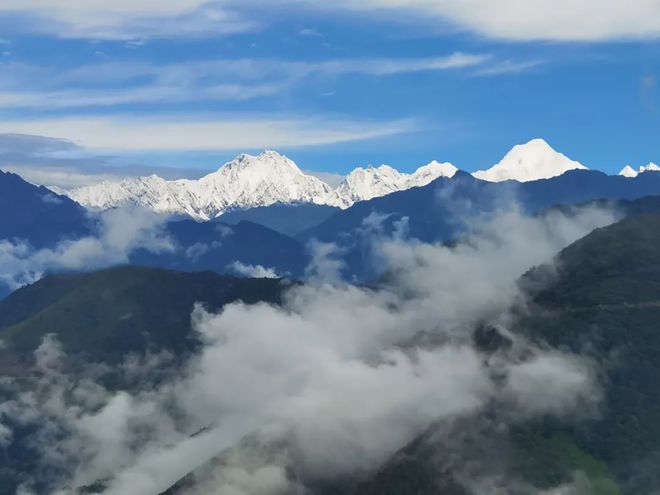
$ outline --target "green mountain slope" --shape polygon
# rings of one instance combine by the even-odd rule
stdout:
[[[66,372],[75,377],[100,363],[109,365],[100,383],[111,389],[131,390],[132,386],[142,386],[150,380],[154,383],[177,371],[178,366],[200,344],[191,324],[191,314],[196,303],[200,303],[210,310],[216,311],[226,304],[240,300],[248,303],[265,302],[278,303],[287,282],[274,279],[245,279],[219,275],[211,272],[183,273],[157,269],[129,266],[82,274],[49,276],[30,286],[22,288],[0,302],[0,371],[5,386],[0,388],[0,404],[15,398],[13,385],[34,388],[33,376],[39,376],[33,365],[33,352],[48,333],[56,333],[66,355]],[[29,439],[34,425],[11,424],[14,440],[2,446],[4,454],[0,463],[0,495],[14,495],[20,483],[41,470]],[[139,355],[167,351],[175,357],[151,375],[142,377],[143,383],[133,383],[118,365],[132,353]],[[48,484],[35,484],[35,493],[52,493]]]
[[[435,427],[401,451],[356,491],[357,495],[431,494],[458,495],[478,493],[456,482],[458,466],[471,466],[476,472],[497,457],[507,458],[507,464],[497,472],[506,479],[521,478],[539,488],[549,488],[581,476],[579,495],[646,495],[660,490],[660,477],[655,468],[660,450],[660,294],[660,214],[647,214],[628,218],[611,226],[596,230],[559,253],[553,266],[542,266],[530,271],[521,281],[532,302],[532,308],[521,309],[513,330],[525,334],[542,345],[578,353],[594,361],[603,391],[603,400],[597,415],[588,420],[576,421],[570,417],[557,420],[545,418],[513,427],[505,436],[498,436],[495,426],[480,433],[476,451],[464,438],[450,439],[450,444],[462,446],[452,457],[444,450],[448,438],[440,440]],[[530,493],[522,487],[505,493]],[[468,425],[461,435],[475,429]]]
[[[572,437],[584,449],[608,464],[628,493],[644,493],[660,488],[660,478],[652,479],[638,473],[638,467],[660,450],[660,359],[660,214],[633,217],[606,228],[599,229],[562,251],[558,258],[557,278],[549,287],[534,294],[534,302],[546,310],[521,319],[520,328],[536,339],[589,356],[596,362],[602,373],[605,395],[600,418],[589,424],[566,428]],[[525,282],[543,277],[544,267],[527,274]]]
[[[197,301],[211,310],[217,310],[225,304],[239,300],[249,303],[264,301],[278,303],[285,283],[275,279],[245,279],[219,275],[211,272],[183,273],[157,269],[129,266],[83,274],[50,276],[32,285],[19,290],[0,302],[0,337],[5,343],[4,354],[11,353],[26,354],[32,352],[47,333],[55,333],[67,352],[96,361],[113,362],[122,360],[129,352],[138,352],[168,350],[174,353],[184,353],[196,344],[191,329],[191,313]]]

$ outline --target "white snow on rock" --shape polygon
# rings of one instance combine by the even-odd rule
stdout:
[[[441,163],[434,161],[421,167],[411,174],[402,173],[387,165],[382,165],[378,167],[356,168],[346,176],[337,188],[333,191],[328,199],[328,204],[342,208],[347,208],[357,202],[387,195],[393,192],[409,189],[413,187],[420,187],[428,184],[439,177],[451,177],[459,170],[450,163]]]
[[[75,189],[68,193],[71,198],[88,208],[100,210],[130,204],[134,204],[158,213],[187,215],[199,220],[208,220],[232,209],[265,206],[277,203],[310,203],[348,208],[356,202],[378,197],[397,191],[425,185],[440,177],[451,177],[458,171],[452,164],[433,161],[411,174],[401,173],[389,166],[358,168],[347,175],[334,191],[329,185],[317,178],[304,173],[293,161],[274,151],[266,151],[257,156],[242,154],[216,171],[197,180],[180,180],[168,181],[155,175],[135,178],[126,178],[118,182],[104,182]]]
[[[524,182],[555,177],[573,169],[587,169],[583,165],[576,161],[570,159],[563,154],[556,151],[542,139],[534,139],[525,144],[514,146],[499,163],[486,170],[478,171],[472,174],[475,178],[492,182],[499,182],[509,180]]]
[[[158,213],[175,214],[185,214],[197,219],[206,220],[216,217],[229,209],[264,206],[280,202],[301,202],[323,204],[331,189],[327,184],[312,176],[304,174],[293,161],[273,151],[267,151],[257,156],[242,154],[216,171],[197,180],[187,179],[168,181],[154,175],[146,177],[127,178],[119,182],[105,182],[75,189],[69,193],[70,197],[84,206],[94,209],[105,209],[128,204],[135,204]]]

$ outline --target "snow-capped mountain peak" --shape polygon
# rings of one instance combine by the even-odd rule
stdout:
[[[619,173],[618,175],[623,176],[629,178],[633,178],[637,176],[638,172],[631,167],[630,165],[626,165]]]
[[[626,165],[618,174],[625,177],[632,178],[637,177],[639,174],[647,172],[656,172],[660,171],[660,166],[652,162],[651,162],[644,166],[640,166],[638,170],[633,169],[630,165]]]
[[[369,166],[365,168],[358,167],[348,174],[340,184],[331,194],[328,204],[344,208],[348,207],[357,202],[383,196],[398,191],[426,185],[440,177],[452,177],[458,169],[451,164],[434,161],[421,167],[411,174],[402,173],[388,165],[381,165],[377,167]]]
[[[276,203],[291,203],[295,202],[323,204],[347,208],[359,201],[367,200],[414,187],[423,186],[440,177],[452,177],[458,169],[451,164],[433,161],[421,167],[411,174],[402,173],[388,165],[359,167],[350,172],[335,190],[319,179],[305,173],[291,160],[275,151],[267,150],[258,155],[241,154],[215,171],[197,180],[184,179],[168,181],[156,175],[124,179],[116,182],[105,182],[72,190],[68,195],[90,209],[105,209],[128,204],[134,204],[162,214],[185,214],[202,221],[214,218],[231,209],[264,206]]]
[[[268,205],[279,202],[305,202],[323,204],[326,196],[330,193],[331,189],[327,184],[312,176],[304,174],[292,160],[274,151],[266,151],[257,156],[243,154],[223,166],[219,170],[191,183],[194,192],[206,217],[213,218],[232,208],[244,208]]]
[[[274,151],[266,151],[257,156],[243,154],[211,173],[198,180],[182,180],[168,181],[154,175],[146,177],[128,178],[118,182],[106,182],[73,190],[70,195],[73,199],[90,208],[105,209],[126,204],[136,204],[158,213],[175,214],[186,214],[200,220],[209,220],[232,208],[245,208],[268,205],[279,202],[306,202],[323,204],[331,189],[328,185],[316,178],[303,173],[294,162]]]
[[[527,143],[515,146],[506,154],[502,160],[491,168],[473,173],[474,178],[494,182],[509,180],[515,180],[523,182],[554,177],[575,169],[587,169],[583,165],[576,161],[570,159],[563,154],[556,151],[546,142],[542,139],[533,139]]]
[[[414,178],[415,186],[413,187],[419,187],[427,184],[440,177],[445,177],[449,178],[453,177],[458,170],[452,163],[446,162],[441,163],[435,160],[420,167],[410,176]]]
[[[387,165],[383,165],[376,167],[370,165],[365,168],[359,167],[350,172],[341,182],[337,188],[332,192],[328,200],[328,204],[342,208],[346,208],[358,201],[366,200],[385,195],[400,190],[401,175],[398,171]]]

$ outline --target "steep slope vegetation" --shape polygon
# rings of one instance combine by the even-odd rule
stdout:
[[[281,280],[273,279],[247,279],[224,276],[209,272],[185,273],[138,267],[120,267],[84,274],[49,276],[34,284],[18,290],[0,303],[0,337],[4,344],[2,353],[13,361],[19,357],[27,356],[37,348],[46,334],[54,333],[69,353],[94,362],[98,361],[111,363],[122,360],[130,353],[158,352],[164,350],[177,354],[184,354],[196,345],[196,338],[191,329],[191,314],[195,303],[201,303],[210,310],[217,310],[224,305],[239,300],[249,303],[264,301],[277,303],[284,287]]]
[[[507,486],[504,482],[521,478],[539,488],[548,488],[579,479],[573,493],[596,495],[626,494],[635,495],[654,493],[660,488],[660,478],[654,468],[660,448],[660,389],[656,386],[660,379],[660,250],[660,213],[631,217],[611,226],[597,230],[562,251],[554,264],[531,270],[521,281],[531,300],[531,305],[520,309],[512,330],[524,334],[542,346],[579,353],[592,361],[601,385],[602,399],[598,411],[582,417],[542,418],[503,430],[498,411],[455,428],[447,435],[443,425],[437,425],[400,452],[376,474],[358,488],[357,495],[414,493],[418,495],[433,494],[467,495],[480,493],[465,483],[463,466],[472,466],[471,477],[485,474],[499,476],[508,493],[527,493],[524,488]],[[507,339],[500,336],[490,340],[492,351],[507,344]],[[493,466],[493,458],[507,459],[502,464]]]

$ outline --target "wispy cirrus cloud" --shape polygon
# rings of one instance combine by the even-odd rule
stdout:
[[[126,40],[147,38],[202,37],[230,34],[253,30],[258,26],[253,18],[239,13],[229,1],[207,0],[115,0],[111,1],[101,0],[4,0],[0,4],[0,23],[8,30],[65,38],[116,40]]]
[[[199,87],[180,85],[168,85],[154,84],[137,87],[132,86],[121,89],[64,89],[26,92],[18,91],[0,91],[0,106],[7,108],[23,108],[60,109],[90,107],[106,107],[135,104],[164,103],[182,103],[207,100],[216,101],[242,101],[275,94],[283,90],[283,86],[279,84],[236,84],[228,84],[206,85]]]
[[[340,120],[329,117],[260,117],[241,115],[227,115],[222,118],[214,115],[189,115],[171,114],[138,118],[128,115],[98,116],[74,116],[9,120],[0,121],[0,133],[15,133],[68,139],[85,148],[101,151],[139,152],[156,151],[212,151],[275,148],[322,145],[374,139],[409,132],[415,128],[415,121],[406,119],[391,121]]]
[[[142,103],[184,103],[194,101],[242,101],[274,95],[296,87],[312,76],[336,77],[349,75],[388,76],[405,73],[428,72],[489,67],[498,62],[490,55],[455,52],[448,55],[420,58],[379,58],[341,59],[310,62],[270,59],[244,59],[208,60],[158,65],[134,62],[113,62],[83,65],[67,70],[13,63],[0,64],[4,75],[0,79],[0,106],[7,108],[59,109],[89,107],[104,107]]]
[[[490,65],[478,68],[473,72],[474,75],[483,77],[490,76],[497,76],[501,75],[525,73],[535,70],[547,62],[540,60],[533,60],[515,61],[508,59],[507,60],[499,61]]]

